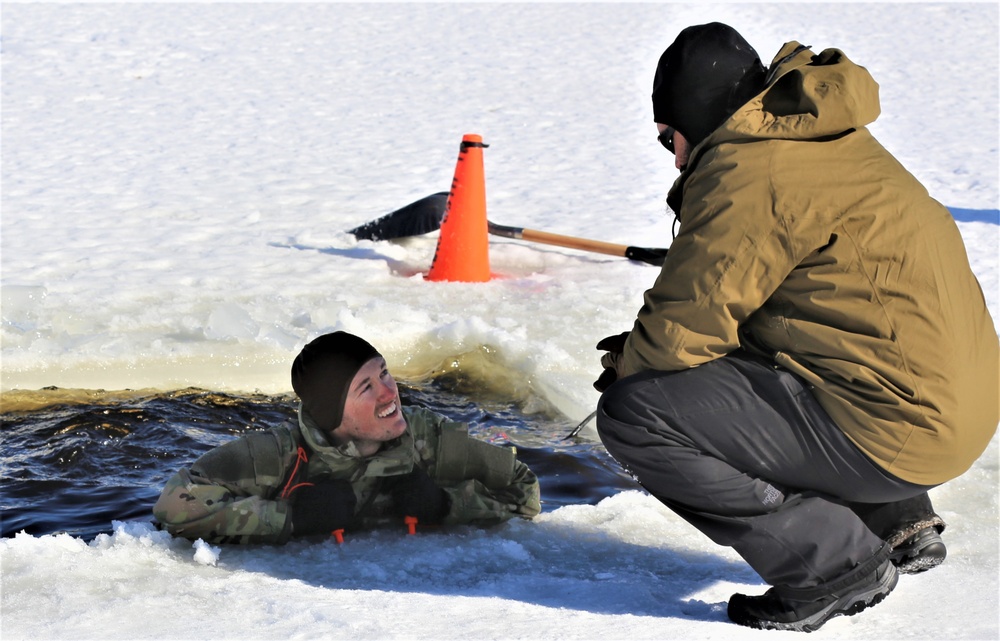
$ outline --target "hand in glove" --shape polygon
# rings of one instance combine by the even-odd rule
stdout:
[[[608,352],[601,357],[601,365],[605,368],[598,380],[594,384],[594,388],[603,393],[608,387],[618,379],[618,373],[621,366],[623,349],[629,332],[624,332],[620,334],[607,337],[601,340],[596,347],[599,350],[604,350]]]
[[[390,485],[388,491],[394,500],[396,513],[400,516],[412,516],[417,518],[420,523],[427,524],[440,524],[448,513],[450,506],[450,499],[447,493],[436,485],[426,472],[418,465],[414,465],[413,470],[409,474],[389,479]]]
[[[357,498],[349,481],[328,479],[309,485],[301,485],[292,495],[291,514],[293,535],[330,534],[333,530],[348,528],[353,521]]]

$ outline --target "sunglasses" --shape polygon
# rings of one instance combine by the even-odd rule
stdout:
[[[675,153],[674,140],[675,129],[669,126],[658,135],[657,139],[663,146],[666,149],[673,154]]]

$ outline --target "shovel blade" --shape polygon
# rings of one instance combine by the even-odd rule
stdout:
[[[359,240],[390,240],[421,235],[439,230],[447,207],[449,192],[438,192],[414,202],[384,216],[348,231]]]

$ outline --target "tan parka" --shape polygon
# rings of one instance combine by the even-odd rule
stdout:
[[[743,348],[764,355],[809,381],[818,400],[847,435],[876,463],[898,478],[921,485],[936,485],[964,473],[984,450],[1000,421],[1000,342],[952,215],[874,139],[866,128],[879,115],[878,86],[867,71],[833,48],[817,55],[793,41],[777,53],[765,88],[692,151],[690,161],[667,197],[681,224],[656,283],[649,289],[621,357],[619,374],[690,368]]]

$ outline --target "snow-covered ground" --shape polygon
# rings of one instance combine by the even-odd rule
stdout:
[[[883,114],[871,130],[956,216],[994,318],[1000,318],[998,187],[998,4],[306,4],[3,4],[2,9],[2,392],[51,386],[102,389],[199,387],[225,391],[287,392],[289,363],[300,346],[324,330],[343,329],[369,337],[401,379],[418,379],[456,360],[527,404],[540,398],[576,421],[589,414],[598,398],[590,384],[599,372],[596,340],[627,329],[657,269],[616,258],[493,238],[489,256],[496,279],[481,285],[424,281],[436,244],[435,234],[399,243],[357,241],[344,231],[449,186],[463,133],[483,135],[489,218],[492,222],[638,246],[667,246],[671,220],[662,202],[676,171],[656,140],[648,95],[657,58],[682,27],[717,20],[736,26],[768,63],[783,42],[795,39],[818,50],[834,46],[870,70],[881,86]],[[473,530],[408,537],[379,532],[338,545],[297,543],[278,549],[213,548],[172,540],[140,523],[125,523],[91,543],[66,536],[18,536],[0,541],[3,639],[168,638],[728,638],[793,634],[748,631],[726,622],[725,603],[732,591],[762,592],[764,585],[736,556],[710,543],[649,497],[633,491],[486,532]],[[833,620],[817,635],[863,639],[998,639],[998,448],[996,439],[971,472],[931,494],[948,524],[949,560],[930,574],[903,577],[896,591],[872,613]]]

